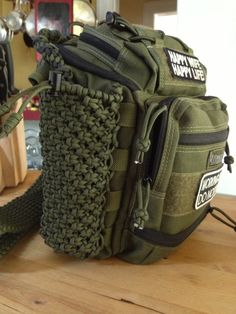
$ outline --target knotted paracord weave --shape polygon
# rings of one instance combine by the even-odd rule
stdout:
[[[105,195],[109,188],[109,182],[111,178],[112,152],[117,145],[116,135],[118,130],[119,112],[119,104],[122,99],[122,90],[118,86],[109,94],[88,89],[72,83],[73,75],[61,56],[56,45],[66,40],[56,31],[41,30],[34,42],[35,46],[52,70],[60,71],[62,75],[62,82],[59,93],[55,96],[51,93],[43,93],[41,103],[41,133],[40,138],[42,146],[43,164],[43,193],[44,197],[43,214],[41,221],[41,234],[44,238],[46,243],[52,247],[58,252],[63,252],[83,258],[96,256],[103,247],[103,238],[102,234],[104,215]]]
[[[119,104],[122,98],[121,89],[117,88],[109,95],[100,91],[90,90],[79,85],[72,85],[68,83],[62,83],[60,94],[55,97],[47,93],[43,95],[41,106],[41,134],[40,138],[42,146],[43,164],[43,193],[44,197],[43,212],[41,223],[41,234],[49,246],[53,247],[55,251],[76,255],[82,259],[97,255],[103,246],[103,238],[102,234],[103,226],[105,197],[111,177],[112,153],[117,144],[116,136],[118,129],[119,111]]]
[[[117,145],[117,138],[119,115],[119,104],[122,99],[122,91],[120,87],[114,87],[110,94],[88,89],[72,83],[73,74],[60,55],[58,48],[53,45],[64,41],[57,31],[48,31],[42,30],[35,40],[35,46],[52,70],[60,71],[62,79],[60,89],[56,95],[46,81],[40,89],[41,93],[41,133],[40,137],[42,146],[43,164],[43,175],[25,196],[16,200],[1,208],[0,245],[0,255],[4,254],[28,228],[38,221],[41,213],[41,205],[42,199],[41,184],[43,188],[43,215],[41,221],[41,233],[47,243],[58,252],[63,252],[85,258],[97,255],[103,247],[103,235],[104,207],[111,177],[112,153]],[[8,221],[12,222],[8,227]],[[39,88],[36,86],[33,91]]]
[[[64,60],[60,54],[57,45],[66,42],[70,41],[70,45],[73,45],[73,36],[69,37],[63,37],[59,31],[55,30],[41,29],[38,34],[34,39],[34,46],[36,50],[40,53],[42,57],[50,66],[50,70],[57,70],[61,71],[64,80],[72,82],[73,75],[71,70],[69,66],[65,64]],[[74,40],[74,44],[76,43]]]

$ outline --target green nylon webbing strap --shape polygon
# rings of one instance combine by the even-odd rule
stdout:
[[[106,197],[107,199],[106,204],[104,210],[104,211],[109,212],[116,211],[120,208],[120,204],[122,195],[122,191],[112,191],[114,192],[109,192],[107,196]]]
[[[120,107],[120,113],[121,119],[120,117],[119,125],[122,127],[135,127],[136,123],[136,116],[134,113],[134,107],[137,105],[133,104],[122,103]]]
[[[114,171],[123,171],[127,169],[128,164],[129,150],[127,149],[116,149],[113,153],[113,164],[111,169]]]
[[[10,115],[4,123],[4,124],[0,126],[0,139],[6,136],[12,132],[12,131],[18,124],[22,119],[23,117],[23,112],[27,106],[33,98],[34,97],[43,91],[51,89],[51,86],[47,83],[49,82],[43,82],[38,85],[23,91],[9,99],[9,101],[1,106],[0,109],[0,117],[7,113],[12,109],[13,109],[16,104],[17,100],[27,95],[27,97],[23,102],[18,111],[19,112],[14,112],[10,114]]]
[[[18,239],[22,237],[28,231],[34,226],[38,224],[42,213],[42,176],[40,176],[32,186],[27,190],[23,196],[17,198],[5,205],[0,208],[0,258],[4,255],[14,246]]]
[[[30,189],[22,196],[17,198],[0,208],[0,258],[7,253],[23,235],[35,225],[38,224],[42,213],[42,180],[41,176]],[[19,109],[18,112],[12,112],[0,128],[0,139],[11,133],[11,132],[23,118],[23,112],[33,97],[46,90],[52,89],[48,82],[43,82],[35,86],[22,91],[9,99],[7,103],[2,104],[0,107],[0,117],[8,113],[13,110],[18,99],[26,97]]]

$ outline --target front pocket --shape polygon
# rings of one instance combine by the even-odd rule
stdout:
[[[219,180],[226,143],[228,136],[228,117],[223,103],[216,98],[207,98],[194,99],[193,104],[188,107],[179,120],[179,138],[171,173],[166,190],[166,196],[163,208],[163,215],[160,230],[170,234],[175,234],[185,229],[190,225],[203,213],[207,211],[209,207],[209,203],[216,193],[217,184]],[[155,187],[160,187],[160,183],[156,180]]]
[[[215,193],[222,166],[222,160],[228,135],[228,118],[225,105],[218,98],[189,98],[185,97],[173,99],[170,103],[166,100],[159,105],[161,106],[168,103],[167,107],[168,117],[165,130],[161,126],[165,126],[157,119],[159,126],[153,125],[153,131],[150,138],[151,144],[150,149],[143,161],[148,161],[148,165],[143,165],[147,172],[142,172],[146,175],[139,180],[143,187],[137,193],[137,199],[141,197],[146,208],[138,206],[138,201],[134,207],[134,217],[139,217],[139,223],[130,222],[130,232],[135,234],[136,241],[144,241],[156,246],[160,245],[174,247],[180,244],[197,226],[205,217],[209,208],[209,203]],[[160,133],[164,135],[164,139],[160,140]],[[154,157],[161,154],[161,159]],[[145,219],[140,224],[140,217]],[[155,134],[156,129],[159,134]]]

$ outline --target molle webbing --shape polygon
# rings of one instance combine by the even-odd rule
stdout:
[[[42,94],[41,109],[41,133],[42,153],[44,161],[43,182],[43,193],[44,197],[43,214],[41,221],[41,233],[47,244],[54,248],[55,252],[63,252],[83,258],[96,256],[103,249],[104,208],[106,201],[106,194],[109,188],[109,182],[112,176],[112,152],[118,144],[117,139],[119,116],[119,104],[122,99],[120,87],[115,87],[110,94],[91,90],[78,85],[71,85],[63,83],[57,97],[47,93]]]
[[[15,244],[17,240],[21,237],[35,225],[39,224],[40,219],[42,212],[42,176],[40,176],[31,188],[22,196],[17,198],[5,205],[0,208],[0,257],[7,253]]]

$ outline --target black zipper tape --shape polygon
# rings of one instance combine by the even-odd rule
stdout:
[[[151,188],[154,183],[160,164],[163,150],[164,146],[167,127],[168,117],[168,111],[164,111],[158,118],[155,122],[152,132],[151,137],[151,143],[150,152],[146,153],[144,177],[147,181],[147,178],[151,183]],[[168,97],[160,102],[160,107],[163,106],[167,106],[169,111],[169,108],[173,102],[176,98],[174,97]]]
[[[188,134],[180,134],[179,143],[179,145],[201,145],[214,144],[226,141],[228,137],[229,131],[229,129],[226,129],[221,131],[208,133]]]
[[[209,211],[209,207],[206,212],[205,210],[194,222],[194,223],[182,231],[178,233],[173,235],[151,229],[146,228],[144,229],[140,229],[136,228],[133,233],[137,236],[154,245],[158,245],[170,247],[175,247],[181,244],[196,228],[204,219],[208,213]]]
[[[82,32],[79,38],[82,42],[86,43],[100,50],[106,54],[114,59],[118,59],[120,52],[120,51],[116,49],[116,48],[109,44],[105,41],[91,34],[84,32]]]
[[[80,56],[76,55],[64,46],[62,45],[58,45],[58,46],[60,53],[65,61],[65,63],[75,67],[84,71],[92,73],[106,79],[121,83],[121,84],[126,86],[132,90],[133,91],[140,90],[140,87],[133,81],[132,81],[125,77],[113,71],[111,71],[105,70],[99,67],[94,64],[87,61],[80,57]]]
[[[168,113],[165,110],[158,118],[155,122],[155,123],[152,130],[151,139],[151,146],[149,151],[146,155],[144,163],[145,171],[145,179],[150,179],[151,184],[152,184],[155,178],[155,174],[156,174],[159,168],[162,155],[162,153],[164,146],[166,130]]]

